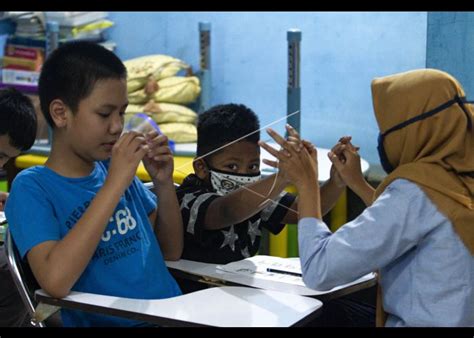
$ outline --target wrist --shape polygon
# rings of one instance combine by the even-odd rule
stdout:
[[[312,217],[322,219],[320,200],[320,189],[318,184],[314,186],[309,186],[301,187],[298,191],[298,218],[299,220],[306,217]]]
[[[357,180],[352,183],[353,184],[348,185],[350,189],[356,193],[363,191],[366,189],[368,184],[366,180],[362,176]]]
[[[300,198],[303,196],[315,196],[315,195],[320,193],[320,188],[318,184],[314,184],[316,185],[306,185],[296,186]]]
[[[171,177],[168,178],[164,180],[160,180],[155,177],[155,178],[152,179],[152,181],[154,185],[154,187],[159,187],[160,190],[167,189],[174,189],[174,183]]]
[[[342,189],[347,187],[347,185],[344,180],[340,179],[337,179],[332,176],[331,176],[327,182],[326,184],[333,185],[334,187],[342,190]]]
[[[126,185],[119,181],[116,181],[109,176],[108,176],[105,181],[101,189],[111,194],[118,196],[122,196],[127,188],[130,184]]]

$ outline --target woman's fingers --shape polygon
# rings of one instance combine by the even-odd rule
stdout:
[[[351,149],[354,151],[359,151],[361,147],[355,146],[351,143],[352,136],[344,136],[340,138],[338,142],[346,145]]]
[[[352,136],[342,136],[339,140],[338,142],[346,144],[350,142],[352,138]]]

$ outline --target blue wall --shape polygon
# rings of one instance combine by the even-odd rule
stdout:
[[[474,45],[473,41],[474,31],[474,12],[434,12],[428,14],[427,51],[427,67],[432,68],[437,68],[448,72],[458,79],[462,84],[469,99],[474,100],[474,75],[472,70],[474,63]]]
[[[361,155],[371,163],[378,163],[376,148],[377,127],[373,113],[370,91],[370,82],[373,78],[416,68],[424,68],[427,63],[427,32],[428,14],[424,12],[110,12],[110,17],[116,24],[108,32],[109,37],[117,43],[117,54],[124,60],[143,55],[159,53],[175,56],[191,64],[195,70],[199,70],[199,59],[198,22],[207,20],[212,26],[211,36],[212,104],[234,102],[245,103],[258,113],[262,127],[286,115],[287,65],[287,45],[286,34],[288,29],[299,28],[302,32],[301,53],[302,123],[302,135],[320,147],[330,148],[342,135],[352,135],[354,143],[361,146]],[[472,13],[450,15],[441,13],[429,16],[430,29],[428,35],[432,52],[428,64],[443,67],[464,82],[464,71],[474,55],[472,51],[473,45],[467,46],[451,38],[459,33],[466,39],[474,27],[469,28],[468,23],[473,20]],[[468,58],[464,52],[445,64],[446,54],[452,51],[471,51]],[[284,124],[280,123],[273,127],[282,133]],[[1,24],[0,32],[11,29]],[[456,28],[445,31],[449,25]]]
[[[257,112],[260,117],[262,126],[286,115],[287,59],[287,46],[286,33],[288,29],[298,28],[302,31],[301,54],[302,123],[302,135],[321,147],[329,148],[343,135],[352,135],[355,143],[361,146],[361,155],[370,162],[378,163],[376,148],[377,127],[373,113],[370,92],[370,82],[373,78],[416,68],[424,68],[426,63],[427,12],[200,12],[110,12],[110,17],[116,24],[109,32],[109,36],[118,43],[117,54],[124,59],[155,53],[169,54],[190,63],[195,71],[199,69],[198,21],[208,21],[212,24],[211,38],[212,104],[234,102],[245,103]],[[284,123],[280,123],[274,127],[282,132]]]

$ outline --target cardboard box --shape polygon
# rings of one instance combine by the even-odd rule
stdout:
[[[15,84],[31,86],[37,86],[39,80],[40,72],[20,70],[10,69],[2,69],[2,82],[6,84]]]

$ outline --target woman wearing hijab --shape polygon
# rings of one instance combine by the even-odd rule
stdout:
[[[299,191],[299,249],[304,281],[308,286],[317,289],[328,289],[351,281],[372,271],[379,271],[379,293],[377,303],[377,326],[474,326],[474,120],[472,107],[466,101],[464,92],[458,81],[446,72],[430,69],[421,69],[375,79],[372,83],[373,106],[380,132],[378,149],[382,165],[388,174],[374,193],[361,174],[359,157],[353,149],[343,149],[344,162],[330,152],[329,157],[343,178],[349,175],[360,177],[350,188],[371,205],[358,217],[332,233],[321,219],[316,157],[301,146],[296,132],[286,141],[273,131],[268,132],[285,150],[278,151],[265,144],[261,145],[278,158],[279,162],[267,161],[268,165],[283,167],[294,161],[299,163],[300,172],[290,171],[292,181]]]

